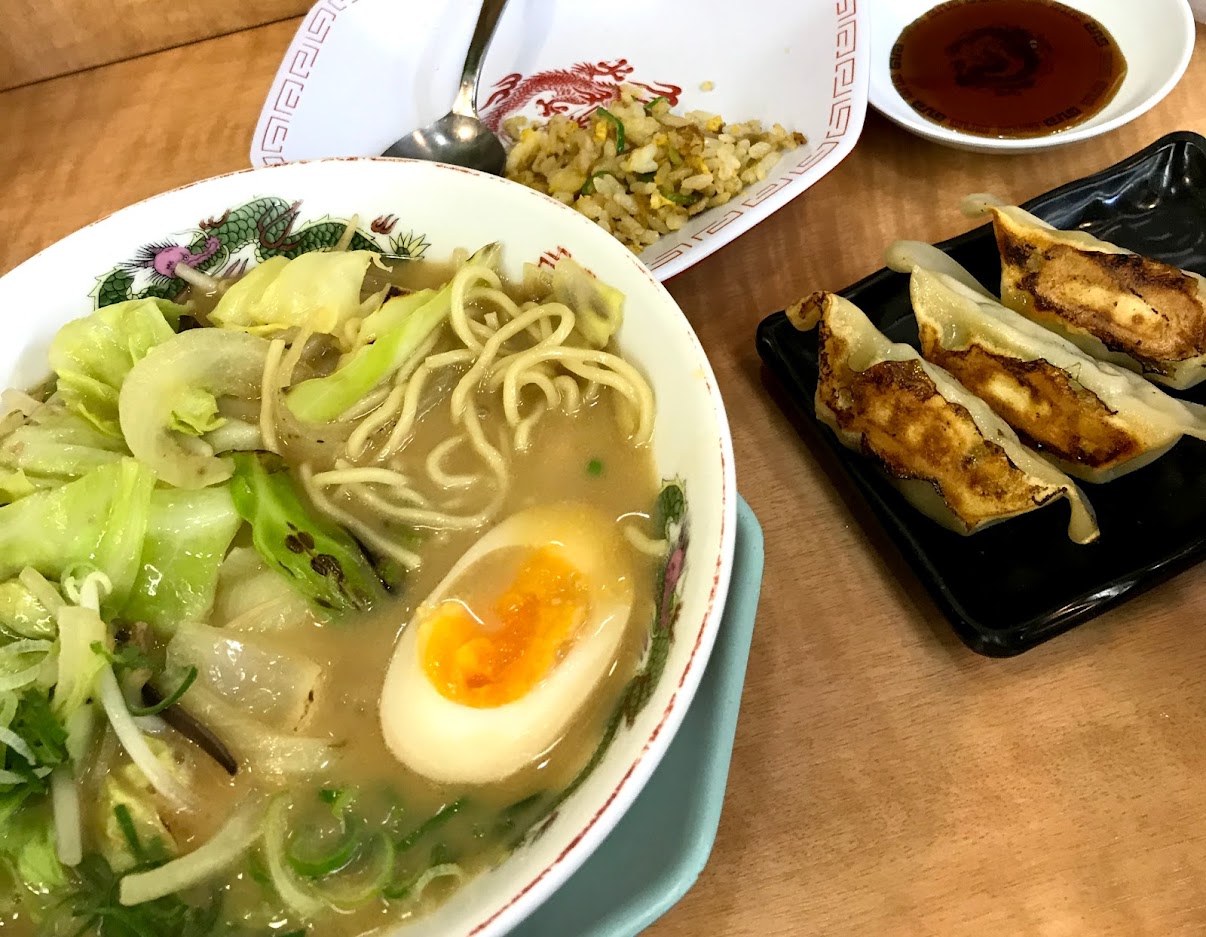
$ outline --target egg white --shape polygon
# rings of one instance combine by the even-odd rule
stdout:
[[[629,620],[633,601],[632,567],[614,521],[586,504],[556,504],[521,511],[500,523],[468,550],[421,605],[399,639],[385,679],[380,702],[380,720],[386,744],[399,761],[432,780],[452,784],[483,784],[506,778],[535,761],[563,735],[614,662]],[[567,561],[577,569],[588,592],[589,612],[566,656],[521,697],[497,707],[477,708],[446,699],[431,683],[423,667],[423,649],[417,621],[447,597],[477,562],[497,550],[518,547],[535,548],[558,545]]]

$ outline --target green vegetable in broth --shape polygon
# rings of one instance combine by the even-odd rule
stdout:
[[[49,813],[42,805],[48,792],[50,772],[67,760],[66,731],[49,707],[45,690],[31,687],[20,694],[0,694],[0,710],[7,709],[7,714],[0,713],[0,727],[3,731],[0,791],[0,872],[7,870],[9,877],[22,884],[28,897],[61,886],[65,880],[65,873],[55,853],[53,829]]]
[[[26,690],[18,699],[12,719],[0,734],[0,748],[5,752],[2,763],[6,778],[13,776],[17,777],[0,784],[0,798],[22,797],[37,793],[44,793],[48,787],[47,777],[50,771],[67,760],[66,731],[52,711],[45,693],[38,688]]]
[[[32,911],[40,910],[39,897],[63,886],[67,881],[67,873],[56,854],[53,827],[47,810],[23,807],[23,798],[13,801],[10,795],[0,794],[0,820],[3,824],[4,836],[0,838],[0,873],[7,871],[9,877],[21,884],[20,903]]]
[[[452,287],[449,281],[438,290],[424,290],[391,299],[364,319],[359,332],[360,340],[368,342],[353,353],[350,359],[330,375],[301,382],[286,394],[286,405],[298,419],[312,424],[333,421],[353,406],[375,387],[398,371],[448,318],[452,308]],[[500,260],[501,250],[496,242],[483,247],[470,257],[468,264],[480,265],[495,271]]]
[[[467,803],[466,798],[461,798],[439,808],[434,814],[399,840],[397,846],[399,851],[404,852],[412,848],[431,834],[447,823],[463,809]]]
[[[277,632],[310,620],[314,617],[314,608],[303,595],[283,580],[276,568],[268,565],[253,546],[236,545],[231,548],[221,566],[213,611],[209,619],[213,624],[234,628],[248,627],[262,633]]]
[[[196,489],[226,481],[234,469],[229,459],[215,455],[211,447],[195,436],[196,429],[183,414],[197,415],[197,402],[224,396],[257,400],[270,344],[265,339],[243,333],[201,328],[184,332],[153,349],[131,369],[122,386],[119,404],[121,428],[131,453],[157,475],[161,481],[180,488]],[[184,423],[190,426],[188,433],[174,428]]]
[[[141,648],[133,644],[124,644],[111,650],[100,640],[91,643],[91,648],[98,658],[110,664],[116,673],[131,672],[138,673],[142,672],[150,673],[155,669],[150,659]]]
[[[22,469],[14,469],[0,468],[0,506],[11,503],[37,490],[36,486]]]
[[[40,491],[0,509],[0,580],[11,577],[29,566],[46,576],[57,579],[76,564],[87,564],[105,573],[113,585],[112,604],[120,608],[134,585],[150,511],[155,475],[134,459],[126,458],[115,464],[103,466],[57,489]]]
[[[321,607],[341,611],[369,608],[383,596],[384,586],[356,541],[338,526],[318,516],[304,503],[292,478],[285,469],[270,470],[261,455],[242,453],[234,457],[236,469],[231,488],[235,505],[241,516],[251,524],[253,543],[264,560],[284,574],[297,589]]]
[[[254,268],[227,290],[209,316],[211,322],[225,329],[237,329],[260,335],[271,335],[294,327],[317,333],[338,334],[346,321],[362,313],[360,294],[366,271],[376,255],[368,251],[307,252],[291,260],[280,257],[271,258]]]
[[[170,414],[170,426],[174,431],[188,435],[201,436],[220,428],[226,423],[225,418],[219,415],[217,400],[212,394],[200,389],[193,389],[182,397]]]
[[[98,430],[92,423],[59,403],[41,405],[28,423],[15,429],[0,441],[0,477],[7,470],[12,478],[19,477],[26,480],[26,488],[18,495],[10,496],[7,500],[12,501],[43,488],[56,487],[85,475],[97,468],[117,462],[129,454],[122,439]]]
[[[129,706],[131,715],[138,717],[157,715],[180,701],[196,679],[198,675],[198,670],[196,666],[189,666],[173,691],[157,702],[147,706]]]
[[[110,774],[105,780],[99,796],[99,808],[104,811],[103,835],[97,844],[103,856],[113,869],[123,872],[153,862],[164,862],[177,853],[178,846],[155,805],[153,794],[134,765],[126,765]]]
[[[313,848],[307,849],[299,845],[295,837],[288,847],[288,862],[297,874],[309,878],[319,878],[339,872],[351,863],[356,857],[363,845],[363,831],[354,818],[350,820],[345,819],[343,828],[335,845],[326,851],[319,851]]]
[[[152,349],[176,335],[171,320],[178,322],[182,307],[160,299],[133,300],[104,307],[88,316],[68,323],[59,330],[52,342],[49,351],[50,364],[58,377],[57,390],[69,407],[108,435],[121,437],[118,410],[119,390],[131,368]]]
[[[94,854],[86,856],[76,868],[75,883],[58,911],[73,925],[68,934],[94,933],[104,937],[206,937],[217,933],[221,922],[222,904],[220,893],[215,893],[205,904],[191,904],[176,896],[168,896],[131,907],[123,905],[119,897],[122,875],[116,872],[103,857]]]
[[[212,607],[221,564],[236,533],[243,521],[235,507],[228,484],[194,491],[158,490],[153,493],[138,574],[129,600],[122,611],[126,619],[146,622],[162,632],[171,632],[181,621],[199,621]]]
[[[396,858],[395,846],[384,831],[379,831],[362,839],[352,862],[341,868],[337,877],[320,880],[311,887],[330,906],[339,910],[354,910],[382,897],[393,875]]]
[[[562,257],[555,265],[552,278],[552,288],[553,298],[573,310],[576,318],[575,329],[591,347],[604,348],[622,323],[623,306],[625,297],[623,293],[598,279],[569,257]]]
[[[34,639],[54,638],[57,632],[52,612],[22,583],[15,578],[0,583],[0,634],[5,633],[21,638]]]
[[[451,308],[450,291],[446,288],[438,292],[426,290],[391,299],[365,320],[362,328],[375,328],[375,339],[355,352],[349,361],[328,376],[304,381],[292,388],[286,396],[286,404],[299,420],[314,423],[331,421],[352,407],[376,386],[395,372],[447,318]]]

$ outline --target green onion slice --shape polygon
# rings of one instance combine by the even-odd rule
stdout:
[[[594,182],[596,178],[606,175],[610,175],[614,178],[619,178],[615,173],[609,170],[602,170],[591,174],[590,176],[579,190],[579,194],[584,195],[594,194],[595,190]]]
[[[198,670],[196,666],[190,666],[179,684],[173,692],[153,705],[143,707],[135,706],[128,707],[132,716],[140,717],[155,715],[177,703],[191,686],[198,676]]]
[[[661,195],[668,200],[680,206],[691,206],[698,202],[702,197],[699,193],[685,194],[673,191],[664,187],[660,191]]]
[[[614,125],[616,136],[616,154],[625,152],[625,131],[623,123],[613,114],[602,106],[596,109],[595,114],[607,120]]]

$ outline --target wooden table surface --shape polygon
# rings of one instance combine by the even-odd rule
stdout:
[[[884,244],[899,236],[938,241],[968,227],[953,206],[964,193],[988,189],[1018,201],[1109,165],[1174,129],[1206,130],[1206,30],[1199,28],[1195,59],[1177,89],[1148,115],[1102,138],[1041,154],[997,158],[946,150],[908,135],[871,113],[859,146],[840,167],[772,218],[669,284],[711,356],[730,412],[740,488],[764,523],[766,575],[723,818],[712,858],[695,889],[648,933],[659,937],[799,935],[1160,935],[1206,933],[1206,576],[1196,569],[1016,660],[984,660],[963,648],[853,493],[799,437],[765,393],[752,337],[761,317],[814,288],[839,288],[879,267]],[[257,112],[297,21],[287,21],[0,93],[0,272],[106,212],[181,183],[244,167]]]

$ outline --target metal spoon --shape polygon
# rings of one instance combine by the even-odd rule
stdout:
[[[460,87],[449,113],[430,125],[402,137],[384,151],[383,156],[438,161],[501,175],[505,167],[506,153],[498,137],[479,119],[476,108],[477,89],[485,53],[493,36],[507,0],[484,0],[466,57]]]

